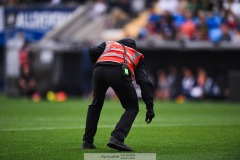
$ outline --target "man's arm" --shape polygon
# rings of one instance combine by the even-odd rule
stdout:
[[[152,119],[155,115],[153,109],[154,104],[153,103],[154,95],[153,90],[153,86],[148,77],[148,73],[145,65],[143,59],[141,59],[138,64],[134,72],[135,72],[135,76],[136,82],[140,87],[141,88],[141,92],[142,98],[144,102],[146,105],[147,112],[146,115],[146,122],[149,123],[150,123]]]
[[[141,59],[138,64],[134,72],[135,72],[135,76],[136,82],[140,87],[141,89],[142,98],[146,105],[147,106],[153,106],[153,86],[148,77],[148,73],[145,65],[143,60]]]
[[[89,48],[89,54],[92,64],[95,64],[100,56],[102,54],[105,49],[106,43],[104,42],[99,45],[98,46]]]

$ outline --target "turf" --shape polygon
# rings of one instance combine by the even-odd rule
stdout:
[[[36,103],[26,99],[14,99],[0,96],[0,160],[6,160],[13,159],[24,160],[41,159],[48,160],[52,159],[75,160],[83,160],[84,153],[116,153],[117,151],[111,149],[106,146],[108,140],[111,132],[119,119],[123,111],[118,101],[106,101],[103,108],[99,124],[99,128],[95,140],[95,145],[99,148],[95,150],[80,150],[82,136],[84,132],[85,120],[89,100],[79,99],[72,99],[62,103],[58,103],[43,101]],[[144,122],[145,109],[144,104],[140,101],[140,111],[129,135],[126,140],[127,144],[134,148],[134,153],[157,153],[157,160],[172,159],[177,160],[196,159],[203,160],[212,159],[221,160],[240,159],[240,104],[224,102],[186,102],[182,104],[178,104],[173,102],[163,102],[155,101],[155,110],[156,116],[152,123],[148,125]]]

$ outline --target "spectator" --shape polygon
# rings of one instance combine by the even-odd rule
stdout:
[[[169,90],[170,99],[174,99],[179,95],[180,91],[180,86],[181,80],[179,76],[177,68],[175,66],[171,66],[169,69],[169,73],[167,77],[167,80],[170,86],[170,92]]]
[[[196,40],[200,41],[207,40],[208,37],[207,32],[207,26],[205,22],[205,12],[201,11],[198,11],[197,23],[196,28],[197,26],[196,30],[197,28],[196,33]]]
[[[206,23],[208,27],[209,30],[219,28],[222,22],[223,22],[223,18],[220,14],[216,13],[209,12],[206,19]]]
[[[197,83],[191,90],[191,97],[198,99],[205,98],[217,98],[221,94],[219,86],[216,84],[212,78],[208,77],[206,71],[203,69],[199,69],[197,77]]]
[[[206,18],[206,22],[208,29],[208,33],[209,37],[212,42],[216,43],[220,42],[222,36],[222,32],[220,28],[221,25],[223,21],[223,17],[221,15],[214,13],[215,14],[211,13],[208,13],[207,20]]]
[[[221,29],[220,27],[221,31],[222,34],[221,35],[221,41],[230,41],[231,39],[231,34],[228,27],[225,25],[221,25]]]
[[[30,68],[29,64],[24,64],[21,69],[21,73],[20,77],[18,81],[18,85],[20,90],[20,93],[21,95],[30,97],[34,94],[36,85],[36,82],[34,78],[30,69]]]
[[[236,28],[233,32],[233,36],[232,41],[234,44],[240,44],[240,31],[237,29]]]
[[[196,26],[194,22],[193,23],[192,14],[189,10],[186,10],[184,15],[186,20],[181,26],[180,29],[181,36],[185,39],[192,40],[195,38]]]
[[[29,64],[29,53],[28,42],[25,42],[23,46],[22,47],[19,52],[19,56],[20,60],[19,59],[20,63],[20,66],[22,66],[26,64]]]
[[[229,11],[233,13],[235,16],[240,17],[240,8],[239,10],[240,6],[240,2],[237,0],[225,0],[225,2],[223,4],[224,9]]]
[[[190,99],[192,98],[190,92],[191,94],[191,89],[192,89],[196,82],[196,81],[193,75],[191,70],[188,68],[184,68],[183,71],[183,78],[181,84],[181,92],[186,98]]]
[[[157,85],[156,94],[155,94],[157,99],[166,100],[168,100],[170,95],[170,85],[167,79],[166,73],[162,70],[160,72],[159,70],[158,76],[158,80]]]
[[[165,40],[174,40],[176,31],[175,30],[173,19],[172,15],[168,11],[164,11],[163,15],[159,18],[157,25],[157,27],[156,27],[158,31]]]
[[[226,22],[226,25],[231,29],[235,29],[237,26],[237,22],[236,17],[232,14],[227,14],[225,18]]]

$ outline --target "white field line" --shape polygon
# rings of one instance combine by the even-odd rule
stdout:
[[[213,123],[211,124],[193,123],[191,124],[147,124],[137,125],[133,125],[134,128],[154,127],[176,127],[193,126],[218,126],[235,125],[240,125],[240,124],[224,123]],[[0,132],[17,131],[32,131],[49,130],[60,130],[65,129],[63,130],[74,129],[83,129],[86,127],[84,126],[74,126],[70,127],[46,127],[28,128],[12,128],[0,129]],[[115,127],[115,125],[99,125],[98,128],[110,128],[114,129]]]

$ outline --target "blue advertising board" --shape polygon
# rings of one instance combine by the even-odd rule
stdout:
[[[24,35],[25,41],[27,41],[31,42],[40,40],[47,32],[51,30],[58,25],[65,22],[72,16],[73,12],[76,8],[76,7],[65,8],[39,7],[34,7],[30,8],[28,7],[24,8],[18,7],[13,7],[9,8],[7,7],[5,8],[4,9],[4,18],[5,24],[4,28],[5,28],[4,32],[1,33],[2,39],[0,43],[2,44],[6,43],[4,41],[12,38],[17,34],[20,32],[25,34]]]

